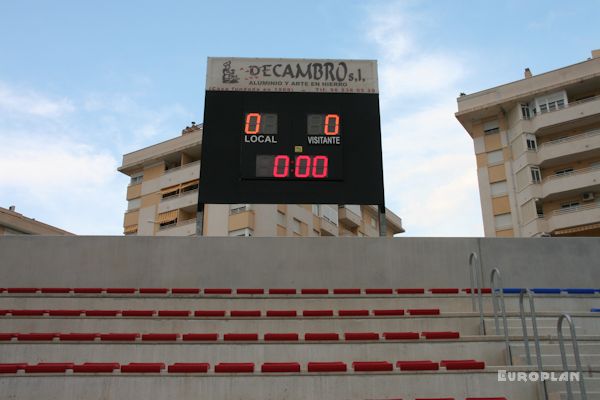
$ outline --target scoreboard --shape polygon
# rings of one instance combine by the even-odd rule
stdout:
[[[379,106],[376,62],[361,60],[336,60],[209,58],[208,63],[202,145],[199,204],[228,204],[247,203],[270,204],[359,204],[384,205]]]

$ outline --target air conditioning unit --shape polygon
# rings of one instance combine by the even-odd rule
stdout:
[[[594,200],[595,196],[593,192],[585,192],[582,197],[583,199],[583,201],[590,201]]]

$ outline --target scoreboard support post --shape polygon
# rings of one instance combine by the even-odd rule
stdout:
[[[380,237],[386,237],[387,233],[386,212],[385,204],[381,205],[378,205],[379,223],[379,233]]]
[[[205,205],[202,203],[198,203],[197,213],[196,218],[196,236],[203,236],[203,227],[204,213]]]

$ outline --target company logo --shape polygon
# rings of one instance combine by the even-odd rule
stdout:
[[[236,70],[232,68],[231,67],[231,61],[228,61],[223,64],[222,77],[222,82],[225,83],[231,83],[231,84],[239,82],[239,78],[236,74]]]
[[[523,371],[514,372],[503,370],[498,370],[498,382],[536,382],[540,381],[563,382],[580,382],[580,372],[564,372],[560,373],[552,372],[521,372]]]

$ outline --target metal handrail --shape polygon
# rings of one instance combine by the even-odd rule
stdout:
[[[536,313],[534,303],[534,297],[532,292],[528,289],[521,289],[519,297],[519,302],[520,316],[523,332],[523,338],[526,355],[527,364],[532,366],[529,345],[529,340],[527,326],[525,318],[524,304],[523,302],[525,294],[528,296],[534,338],[534,342],[536,353],[536,359],[538,370],[541,377],[543,370],[539,334],[537,326]],[[539,381],[545,399],[547,400],[548,396],[545,384],[542,380]]]
[[[506,359],[507,365],[512,365],[512,354],[510,344],[506,311],[501,274],[498,268],[494,268],[491,272],[490,277],[490,283],[492,294],[492,301],[495,323],[496,335],[500,335],[500,331],[498,313],[499,308],[503,321],[503,331],[506,350]],[[499,288],[496,284],[496,278],[500,284]],[[498,304],[498,295],[500,298],[500,304]]]
[[[564,339],[562,331],[562,324],[564,320],[567,320],[570,329],[572,346],[573,346],[576,368],[579,375],[579,382],[581,397],[582,400],[587,400],[587,395],[583,375],[583,370],[581,364],[580,356],[574,324],[570,315],[566,314],[562,314],[558,319],[557,330],[562,362],[563,368],[565,372],[570,373],[565,350]],[[573,395],[569,376],[566,380],[567,396],[567,400],[573,400]]]
[[[479,335],[485,335],[486,331],[484,321],[483,305],[482,286],[482,281],[480,271],[478,267],[474,263],[475,259],[480,268],[479,256],[475,252],[471,252],[469,256],[469,267],[470,279],[471,291],[470,295],[472,303],[472,310],[476,312],[477,305],[475,301],[475,290],[477,290],[477,295],[479,310],[480,321],[479,328]]]

